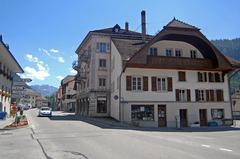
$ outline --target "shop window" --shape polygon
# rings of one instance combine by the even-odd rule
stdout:
[[[223,119],[224,117],[224,109],[211,109],[212,120],[213,119]]]
[[[154,119],[154,106],[152,105],[132,105],[131,108],[131,115],[133,122],[134,120],[147,121],[153,121]]]
[[[97,100],[97,113],[107,113],[107,101],[106,97],[98,97]]]

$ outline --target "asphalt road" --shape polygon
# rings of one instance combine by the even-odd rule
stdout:
[[[168,129],[162,129],[162,131],[144,130],[145,129],[135,130],[130,128],[112,127],[106,124],[81,120],[76,120],[76,118],[71,118],[71,115],[55,111],[52,118],[44,117],[37,117],[37,110],[31,110],[26,113],[30,121],[31,127],[17,130],[0,132],[0,158],[3,159],[13,158],[36,159],[109,159],[191,159],[202,159],[206,158],[213,159],[240,159],[240,129],[225,131],[181,132]]]

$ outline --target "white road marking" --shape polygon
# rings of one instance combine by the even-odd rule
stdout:
[[[200,146],[210,148],[210,145],[201,144],[203,145]]]
[[[218,149],[222,151],[232,152],[234,150],[229,149],[221,148]]]

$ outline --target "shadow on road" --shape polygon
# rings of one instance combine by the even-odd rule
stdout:
[[[69,120],[67,121],[79,121],[83,122],[99,127],[103,129],[118,129],[127,130],[146,131],[150,131],[169,132],[208,132],[227,131],[240,131],[240,128],[233,127],[229,126],[215,127],[211,127],[191,128],[166,128],[146,128],[133,126],[129,124],[121,122],[118,121],[112,118],[106,117],[86,117],[78,115],[70,114],[66,114],[68,115],[54,115],[48,119],[52,120],[56,120],[63,121]]]

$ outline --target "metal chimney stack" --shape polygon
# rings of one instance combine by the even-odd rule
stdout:
[[[146,14],[144,10],[141,12],[141,18],[142,32],[142,39],[144,43],[146,40]]]
[[[125,24],[125,31],[129,31],[129,23],[127,21]]]

